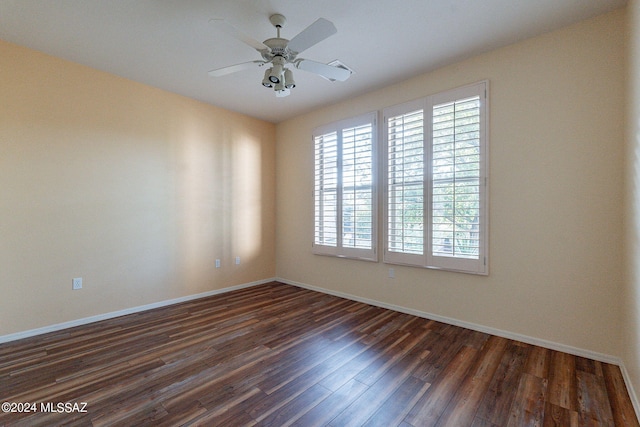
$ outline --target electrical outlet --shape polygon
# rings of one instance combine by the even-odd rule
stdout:
[[[77,290],[82,289],[82,278],[73,278],[72,283],[72,290]]]
[[[221,261],[220,259],[216,259],[215,262],[215,266],[216,268],[220,268],[221,266]]]
[[[395,272],[394,268],[389,268],[388,277],[391,278],[395,278]]]
[[[235,264],[238,265],[240,264],[240,258],[238,255],[235,259]]]

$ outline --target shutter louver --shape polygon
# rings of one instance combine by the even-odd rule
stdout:
[[[336,132],[315,137],[315,183],[314,187],[315,215],[315,230],[314,243],[316,244],[335,247],[337,245],[338,227],[337,215],[338,201],[337,195],[338,183],[338,155],[337,134]]]
[[[372,218],[373,198],[372,179],[373,163],[372,124],[361,126],[343,130],[342,135],[342,246],[351,248],[372,249]]]

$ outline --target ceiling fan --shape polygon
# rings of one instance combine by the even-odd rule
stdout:
[[[306,59],[297,58],[297,55],[334,34],[338,31],[333,23],[323,18],[319,18],[291,40],[280,37],[280,31],[287,19],[281,14],[270,15],[270,21],[277,31],[277,37],[260,42],[247,35],[223,19],[211,19],[210,22],[232,36],[257,50],[262,56],[261,60],[250,61],[209,71],[209,76],[218,77],[255,67],[264,67],[270,63],[271,67],[265,70],[262,85],[268,88],[273,88],[277,97],[283,97],[290,94],[290,90],[296,86],[290,66],[313,73],[332,81],[344,81],[349,78],[353,71],[338,61],[326,64]]]

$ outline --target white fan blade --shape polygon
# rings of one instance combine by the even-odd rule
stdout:
[[[336,33],[337,30],[333,23],[323,18],[319,18],[304,30],[293,38],[288,44],[288,48],[296,53],[300,53],[323,40]]]
[[[248,69],[255,67],[256,65],[261,66],[265,64],[265,61],[258,60],[254,61],[251,61],[234,65],[212,70],[207,73],[213,77],[218,77]]]
[[[247,35],[243,32],[224,19],[210,19],[209,23],[219,28],[220,28],[228,34],[250,46],[259,51],[265,50],[269,51],[269,47],[262,43]]]
[[[317,74],[330,80],[346,81],[350,77],[351,71],[341,68],[306,59],[302,59],[295,62],[296,68]]]

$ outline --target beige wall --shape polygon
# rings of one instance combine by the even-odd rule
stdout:
[[[87,317],[273,277],[275,273],[275,127],[276,126],[0,41],[0,336]],[[72,277],[84,278],[84,290],[71,291]],[[214,269],[215,258],[222,258],[222,268]],[[232,262],[235,256],[242,257],[239,267]]]
[[[609,355],[619,356],[621,347],[623,267],[622,238],[623,157],[624,147],[624,66],[625,10],[621,10],[541,36],[511,45],[279,124],[277,128],[277,225],[277,274],[284,279],[356,296]],[[490,79],[490,275],[486,277],[406,267],[394,266],[396,279],[388,279],[388,265],[312,255],[312,157],[311,130],[317,126],[484,79]]]
[[[628,84],[627,147],[625,168],[627,175],[625,199],[626,203],[625,233],[626,239],[627,270],[628,274],[623,296],[624,327],[623,346],[622,352],[624,363],[636,394],[640,392],[640,1],[633,0],[628,3],[628,26],[630,33],[628,48]],[[635,409],[640,412],[640,408]]]

